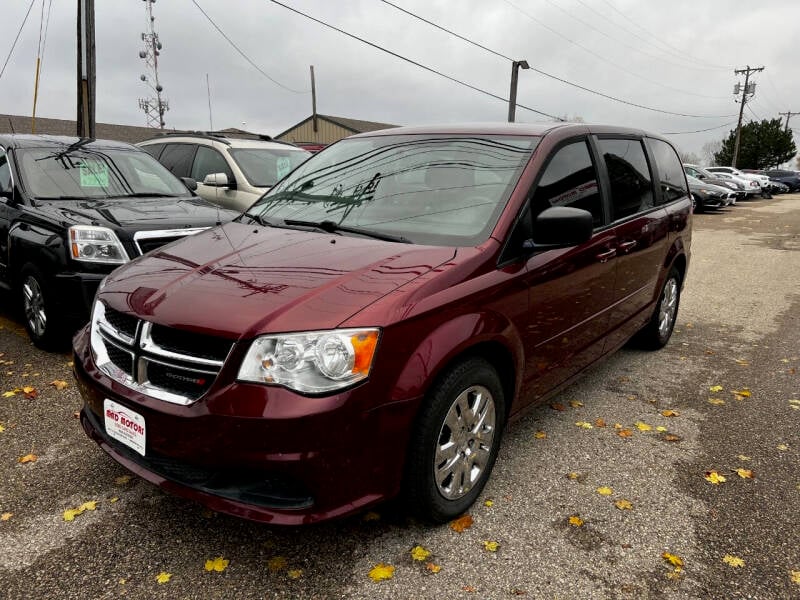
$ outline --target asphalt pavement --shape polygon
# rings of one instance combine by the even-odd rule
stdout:
[[[695,215],[691,263],[673,339],[658,353],[624,348],[548,404],[538,407],[508,429],[492,479],[471,512],[472,525],[459,532],[448,525],[433,527],[410,520],[396,503],[344,520],[303,528],[275,528],[213,513],[196,504],[169,496],[146,482],[131,476],[84,436],[75,414],[82,404],[71,375],[70,355],[42,353],[30,344],[6,296],[0,300],[0,595],[8,599],[161,598],[301,598],[426,599],[526,597],[540,599],[800,599],[800,290],[800,194],[744,202],[715,213]]]

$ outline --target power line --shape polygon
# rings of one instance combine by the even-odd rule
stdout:
[[[29,15],[31,11],[36,0],[31,0],[29,7],[22,22],[6,59],[0,72],[0,79],[2,76],[12,55],[18,40],[23,29],[27,21]]]
[[[689,68],[699,70],[710,70],[706,67],[698,67],[682,65],[675,63],[631,45],[619,40],[588,22],[583,20],[561,7],[551,0],[543,0],[572,19],[579,22],[607,38],[629,49],[642,54],[656,60],[659,60],[667,64],[683,69]]]
[[[736,120],[719,126],[709,128],[690,131],[668,132],[662,132],[662,135],[678,135],[687,134],[700,133],[720,129],[736,124]]]
[[[557,36],[574,45],[595,58],[609,64],[618,69],[635,77],[652,84],[674,91],[697,97],[712,99],[727,99],[727,96],[711,96],[676,88],[643,76],[597,53],[586,46],[570,38],[559,31],[551,27],[526,11],[509,0],[502,0],[507,4],[517,11],[522,14],[535,23]]]
[[[237,46],[202,8],[196,0],[191,0],[192,2],[200,11],[211,24],[234,49],[254,68],[262,75],[269,80],[280,87],[288,91],[299,94],[309,93],[309,90],[302,91],[293,89],[281,83],[270,76],[260,67],[242,50]]]
[[[366,44],[374,48],[427,71],[483,94],[507,103],[508,99],[490,92],[446,74],[385,48],[325,22],[275,0],[268,0],[268,1],[335,31]],[[544,116],[557,120],[562,121],[560,117],[517,103],[519,107]]]
[[[688,60],[707,65],[707,68],[712,68],[722,70],[729,70],[733,66],[716,65],[703,60],[698,59],[658,38],[650,31],[637,23],[616,7],[613,3],[608,0],[601,0],[615,12],[642,31],[665,47],[674,51],[673,55],[677,57],[681,55],[686,56],[681,60]],[[633,32],[629,32],[634,35]],[[618,24],[617,26],[621,28]]]
[[[723,118],[735,115],[701,115],[673,112],[636,103],[619,98],[587,87],[573,82],[531,66],[530,69],[544,76],[576,88],[617,102],[655,112],[679,116],[698,118]],[[501,53],[484,46],[474,41],[400,7],[387,0],[379,0],[409,15],[451,35],[502,58],[513,62],[513,59]],[[278,4],[285,6],[274,0],[268,0]],[[369,43],[375,47],[382,49],[376,45]],[[326,26],[333,27],[324,23]]]

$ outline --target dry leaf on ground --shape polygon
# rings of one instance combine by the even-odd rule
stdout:
[[[496,552],[500,546],[499,542],[493,541],[483,541],[484,549],[490,552]]]
[[[542,431],[538,431],[534,433],[534,438],[539,439],[545,439],[547,436],[546,432]]]
[[[66,381],[62,380],[54,380],[49,383],[49,385],[54,387],[58,390],[62,390],[68,387],[68,383]]]
[[[299,579],[302,575],[303,571],[300,569],[292,569],[287,571],[287,577],[291,579]]]
[[[746,564],[744,562],[741,558],[728,554],[726,554],[721,560],[732,567],[742,567]]]
[[[577,426],[586,429],[591,429],[594,427],[591,423],[583,421],[579,421],[574,424]]]
[[[754,474],[752,470],[749,470],[741,468],[739,468],[735,469],[735,471],[741,478],[750,479],[754,478]]]
[[[714,470],[709,471],[705,471],[704,478],[711,483],[717,485],[721,483],[726,481],[725,477]]]
[[[623,510],[632,510],[633,506],[631,502],[625,499],[618,499],[620,500],[615,501],[615,505],[618,509]]]
[[[0,521],[6,521],[10,520],[13,515],[13,513],[9,512],[5,512],[1,514],[0,515]]]
[[[209,571],[222,572],[227,568],[229,564],[229,560],[225,559],[221,556],[212,559],[206,560],[204,566],[205,571]]]
[[[411,556],[414,561],[424,561],[431,555],[430,551],[421,546],[417,545],[410,552]]]
[[[684,564],[682,559],[677,555],[667,552],[662,553],[662,558],[671,564],[676,567],[683,567]]]
[[[18,459],[18,463],[22,464],[35,462],[38,460],[38,456],[34,454],[31,453],[21,457]]]
[[[432,562],[426,562],[425,566],[427,570],[433,573],[437,573],[440,571],[442,567]]]
[[[584,524],[584,520],[580,518],[580,517],[576,515],[571,515],[568,520],[569,524],[576,527],[580,527]]]
[[[713,392],[711,393],[716,393],[724,390],[723,386],[719,385],[715,385],[710,387],[709,386],[709,391]]]
[[[169,582],[172,576],[172,574],[171,573],[161,572],[156,576],[156,580],[158,584],[163,584]]]
[[[472,516],[468,514],[466,514],[450,522],[449,526],[453,530],[460,533],[472,526],[474,520]]]
[[[608,496],[613,494],[613,492],[612,488],[605,486],[601,486],[603,487],[598,487],[596,490],[597,493],[603,496]]]
[[[680,412],[673,410],[662,410],[660,414],[665,417],[675,417],[679,416]]]
[[[379,563],[371,569],[368,575],[372,580],[376,582],[393,578],[395,567],[384,563]]]

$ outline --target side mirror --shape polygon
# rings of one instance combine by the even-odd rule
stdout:
[[[571,207],[552,207],[543,211],[536,217],[533,228],[533,238],[524,242],[523,247],[528,250],[535,251],[569,247],[578,245],[591,239],[593,228],[593,215],[588,211]]]
[[[702,174],[698,173],[697,176],[697,178],[702,180],[707,178],[706,177],[706,176]]]
[[[190,191],[194,192],[197,188],[197,182],[193,178],[187,177],[182,177],[180,178],[185,185]]]
[[[203,180],[203,184],[207,186],[225,188],[229,188],[230,184],[228,180],[227,174],[223,173],[213,173],[211,174],[207,174]]]

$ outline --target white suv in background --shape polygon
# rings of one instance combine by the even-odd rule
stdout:
[[[722,166],[714,166],[712,167],[705,167],[707,171],[717,174],[720,173],[739,178],[748,181],[754,181],[758,187],[760,192],[763,197],[771,197],[769,191],[770,181],[768,176],[748,173],[745,173],[732,167]]]
[[[311,153],[288,143],[273,141],[265,135],[258,139],[247,139],[208,133],[163,134],[153,139],[141,142],[137,145],[152,155],[176,176],[193,178],[197,183],[197,194],[206,200],[226,208],[243,211],[249,207],[266,191],[309,157]]]

